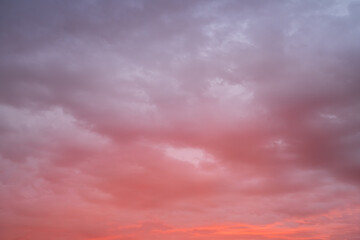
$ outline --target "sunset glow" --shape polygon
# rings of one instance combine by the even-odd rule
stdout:
[[[0,240],[360,240],[360,0],[354,0],[38,0],[1,0],[0,5]]]

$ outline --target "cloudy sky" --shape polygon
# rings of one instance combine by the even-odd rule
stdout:
[[[275,240],[360,240],[360,0],[123,0],[119,1],[71,0],[1,0],[0,5],[0,238],[6,240]]]

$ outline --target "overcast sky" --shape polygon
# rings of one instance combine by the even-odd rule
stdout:
[[[360,240],[360,1],[354,0],[125,0],[118,1],[71,0],[1,0],[0,5],[0,238],[6,240],[283,240]]]

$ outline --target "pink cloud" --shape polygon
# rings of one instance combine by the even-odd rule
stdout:
[[[60,239],[88,240],[193,239],[357,239],[359,234],[359,136],[359,33],[358,2],[354,0],[341,1],[153,1],[80,1],[75,3],[55,1],[1,2],[0,20],[0,194],[0,238],[5,240]]]

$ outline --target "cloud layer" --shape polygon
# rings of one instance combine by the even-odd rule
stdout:
[[[158,0],[140,1],[0,1],[0,237],[6,240],[66,240],[156,240],[291,239],[359,239],[360,233],[360,94],[360,2],[355,0],[284,1],[280,0],[264,1],[251,0],[187,1]]]

